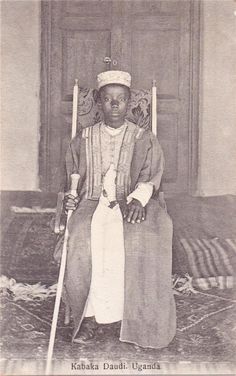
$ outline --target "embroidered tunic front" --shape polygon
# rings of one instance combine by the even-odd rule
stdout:
[[[108,170],[111,164],[113,164],[116,170],[117,170],[121,147],[124,135],[124,132],[127,126],[126,122],[120,127],[116,129],[104,125],[106,124],[102,123],[101,128],[101,150],[102,158],[101,156],[102,162],[102,173],[105,174]]]
[[[103,194],[108,198],[109,202],[116,201],[116,181],[118,164],[120,155],[120,151],[124,135],[125,130],[128,124],[124,124],[117,129],[112,128],[107,126],[103,123],[101,126],[101,159],[103,182]]]

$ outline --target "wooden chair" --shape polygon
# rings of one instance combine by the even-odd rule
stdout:
[[[156,86],[154,81],[153,87],[149,90],[137,90],[131,89],[131,98],[126,118],[141,127],[152,129],[153,133],[157,134],[156,115]],[[77,129],[85,128],[102,120],[103,118],[103,114],[99,109],[96,102],[97,96],[97,91],[92,89],[80,89],[78,98],[77,119]],[[61,221],[63,213],[63,206],[64,192],[59,192],[58,196],[54,231],[57,235],[62,232],[64,227]],[[63,296],[63,300],[66,306],[65,315],[65,324],[69,324],[70,320],[70,309],[65,296]],[[162,205],[165,206],[165,202],[161,186],[159,192],[159,199]],[[64,151],[68,145],[68,140],[65,140]]]
[[[131,89],[131,98],[130,103],[127,114],[127,119],[133,122],[139,126],[145,128],[152,129],[156,135],[156,126],[152,124],[153,120],[153,116],[152,95],[152,89],[148,90],[137,90]],[[78,104],[77,129],[85,128],[102,120],[103,118],[102,112],[99,109],[96,102],[97,96],[97,91],[93,89],[79,89]],[[58,195],[56,215],[54,231],[57,235],[62,231],[63,227],[61,223],[61,218],[63,210],[63,206],[64,192],[59,192]],[[66,150],[68,145],[68,139],[65,139],[64,142],[63,150]],[[162,194],[159,193],[159,196],[162,197]]]

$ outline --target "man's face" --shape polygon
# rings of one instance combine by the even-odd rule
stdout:
[[[123,125],[127,111],[130,94],[129,90],[127,87],[115,84],[111,84],[103,87],[100,92],[100,97],[99,102],[104,114],[104,119],[106,124],[114,128],[117,128]]]

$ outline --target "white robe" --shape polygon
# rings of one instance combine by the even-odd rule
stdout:
[[[116,185],[115,187],[116,167],[118,162],[119,154],[125,128],[125,123],[122,127],[115,129],[103,125],[104,136],[102,144],[102,155],[104,179],[103,182],[103,192],[93,216],[91,226],[91,245],[92,267],[92,276],[89,296],[85,313],[85,317],[95,316],[97,323],[109,323],[122,320],[123,315],[124,293],[124,270],[125,264],[123,225],[123,220],[119,205],[115,205],[112,209],[108,206],[111,201],[115,201]],[[134,192],[129,196],[128,201],[134,198],[138,198],[145,207],[152,194],[153,187],[148,183],[140,183]],[[106,197],[104,196],[105,191]]]

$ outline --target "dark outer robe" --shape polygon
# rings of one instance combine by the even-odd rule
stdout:
[[[163,167],[163,156],[161,148],[156,138],[151,131],[142,129],[132,123],[127,122],[128,126],[123,139],[118,166],[116,195],[118,200],[126,199],[127,195],[133,191],[139,182],[152,182],[154,186],[154,192],[146,207],[146,220],[139,224],[131,224],[123,221],[125,252],[125,276],[124,309],[120,335],[120,341],[133,343],[143,347],[158,348],[166,347],[174,337],[176,329],[176,317],[175,304],[172,289],[172,221],[158,198],[158,193]],[[100,123],[85,129],[73,139],[67,153],[66,160],[67,176],[74,172],[80,174],[78,191],[81,201],[68,222],[69,237],[67,261],[65,279],[65,288],[72,311],[74,326],[73,341],[79,330],[84,314],[91,283],[91,222],[93,214],[97,206],[102,189],[100,137]],[[57,260],[60,256],[61,248],[61,242],[59,242],[55,254]]]

